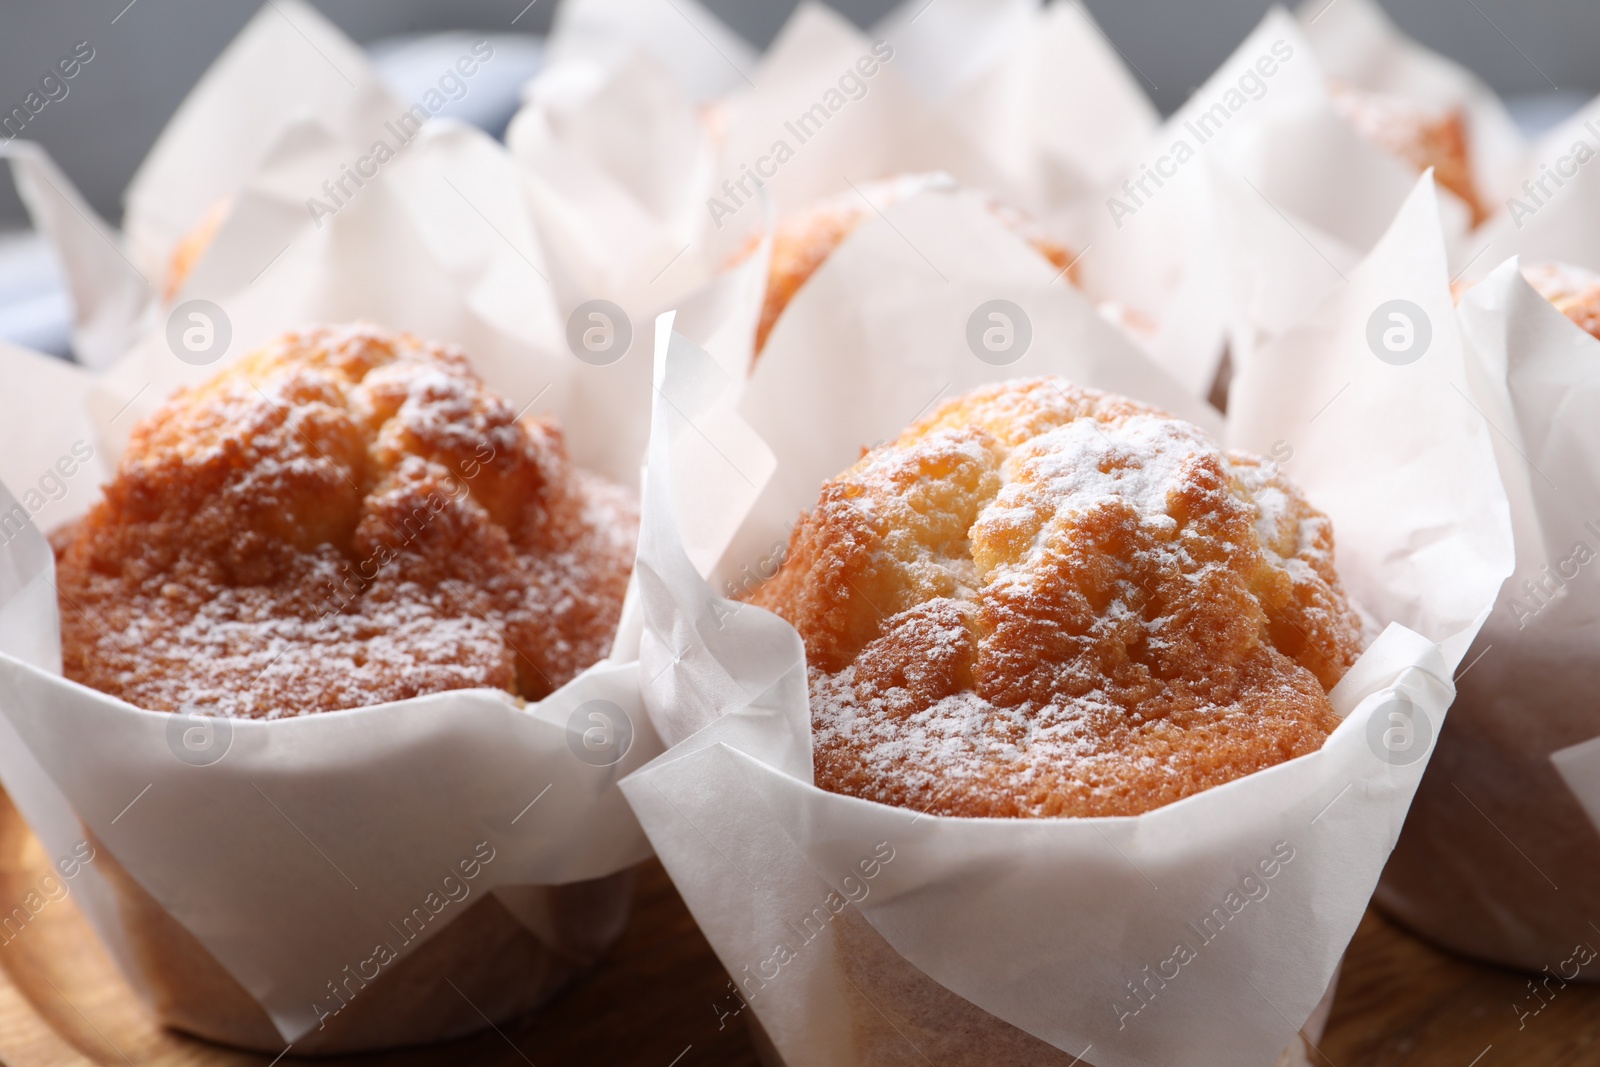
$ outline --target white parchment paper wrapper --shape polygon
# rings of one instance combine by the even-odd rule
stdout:
[[[178,109],[135,174],[126,193],[124,226],[131,260],[158,286],[162,284],[174,246],[217,204],[239,191],[291,126],[309,122],[351,151],[350,163],[384,133],[383,126],[411,104],[392,97],[360,47],[304,0],[277,0],[263,6],[211,66]]]
[[[1600,100],[1595,100],[1537,141],[1525,155],[1515,186],[1506,192],[1499,211],[1474,234],[1471,242],[1459,251],[1453,272],[1469,283],[1481,280],[1510,256],[1520,256],[1525,263],[1556,260],[1600,271],[1600,168],[1593,165],[1600,156]]]
[[[127,349],[150,307],[152,288],[122,251],[120,236],[98,216],[44,151],[32,142],[14,140],[0,143],[0,159],[8,160],[17,190],[35,226],[54,249],[61,264],[73,304],[72,346],[79,363],[95,368],[107,367]]]
[[[802,4],[771,47],[749,85],[726,97],[718,186],[786,140],[795,151],[766,182],[781,213],[793,211],[865,181],[913,171],[945,170],[962,183],[987,188],[1014,205],[1043,215],[1085,196],[1154,126],[1156,112],[1083,6],[1060,1],[1044,7],[1022,0],[996,4],[965,2],[942,7],[905,3],[866,34],[819,4]],[[877,72],[859,79],[865,91],[839,83],[863,56],[877,56]],[[831,115],[804,127],[798,120],[820,102]]]
[[[380,139],[397,140],[384,128],[410,106],[392,98],[360,48],[303,0],[284,0],[263,6],[190,92],[139,168],[125,194],[124,234],[102,222],[37,147],[22,141],[0,146],[0,157],[9,157],[20,193],[34,221],[58,252],[74,303],[73,349],[80,364],[102,370],[120,358],[140,333],[154,328],[171,282],[174,250],[209,216],[220,217],[231,232],[225,244],[283,248],[307,213],[276,219],[268,230],[242,234],[232,222],[230,206],[245,184],[281,150],[285,141],[316,139],[325,147],[327,165],[300,195],[325,195],[319,182],[340,179],[339,164],[353,165]]]
[[[758,210],[722,236],[712,234],[705,201],[713,181],[718,139],[708,113],[724,95],[745,84],[758,63],[756,51],[696,0],[574,0],[559,6],[541,73],[524,87],[525,105],[507,130],[507,143],[519,162],[533,214],[552,261],[555,288],[564,307],[599,298],[619,303],[641,324],[704,284],[761,218]]]
[[[642,323],[711,276],[717,256],[732,255],[733,242],[713,242],[705,201],[714,169],[714,141],[692,98],[653,53],[638,45],[618,55],[593,56],[552,48],[553,61],[526,89],[528,101],[508,129],[507,142],[519,162],[531,210],[552,258],[557,292],[564,303],[574,306],[591,299],[607,299],[624,306]],[[747,225],[760,222],[759,212],[746,212]]]
[[[1074,3],[907,3],[866,34],[823,6],[804,3],[760,61],[701,9],[655,0],[583,0],[565,6],[552,37],[550,65],[526,88],[527,104],[509,131],[564,309],[596,298],[617,302],[641,323],[719,275],[755,233],[768,227],[767,208],[782,215],[883,177],[937,170],[994,192],[1002,202],[1034,212],[1042,226],[1109,178],[1114,166],[1155,124],[1154,110],[1082,5]],[[696,60],[690,72],[645,31],[657,29]],[[710,94],[707,78],[725,83]]]
[[[1436,736],[1453,693],[1450,676],[1511,565],[1511,534],[1488,429],[1471,409],[1438,402],[1466,382],[1431,183],[1423,182],[1345,287],[1241,371],[1239,404],[1225,433],[1230,442],[1274,455],[1335,522],[1343,578],[1386,628],[1331,695],[1345,721],[1320,751],[1135,818],[1000,820],[931,817],[814,788],[805,666],[799,635],[777,617],[721,595],[773,571],[794,516],[814,502],[818,484],[941,400],[986,380],[1049,373],[1152,401],[1222,432],[1217,419],[1124,340],[968,196],[928,191],[859,228],[797,296],[745,388],[663,320],[657,324],[657,395],[638,574],[646,625],[640,652],[648,709],[673,748],[622,784],[657,852],[775,1047],[790,1065],[883,1062],[991,1062],[1014,1053],[1017,1062],[1269,1065],[1322,998],[1396,836],[1425,761],[1418,737]],[[1372,306],[1397,295],[1426,307],[1438,322],[1427,357],[1402,368],[1378,361],[1364,341]],[[1032,345],[1003,369],[977,361],[964,338],[970,311],[996,296],[1017,302],[1031,321]],[[1244,905],[1238,886],[1276,848],[1295,857],[1275,872],[1267,897]],[[1203,938],[1193,926],[1233,894],[1239,910],[1226,937]],[[1416,744],[1399,757],[1382,738],[1408,706]],[[1312,418],[1343,383],[1349,406]],[[1171,972],[1178,942],[1196,957]]]
[[[1533,970],[1556,965],[1592,934],[1590,922],[1600,904],[1600,812],[1594,805],[1600,786],[1600,716],[1592,698],[1600,677],[1600,590],[1591,565],[1600,552],[1600,487],[1593,458],[1600,449],[1595,413],[1600,394],[1600,343],[1565,317],[1524,281],[1515,258],[1500,265],[1461,299],[1460,320],[1483,414],[1497,429],[1496,451],[1512,508],[1518,564],[1476,642],[1450,720],[1378,893],[1379,902],[1414,928],[1448,946],[1476,957]]]
[[[623,60],[639,49],[647,53],[694,102],[711,101],[733,90],[758,62],[757,51],[698,0],[571,0],[558,5],[548,42],[548,62],[585,59],[606,63]],[[527,88],[531,91],[538,81],[536,77]]]
[[[1415,185],[1417,174],[1408,164],[1364,138],[1337,114],[1329,98],[1328,73],[1296,19],[1275,8],[1191,98],[1153,134],[1090,203],[1079,220],[1076,247],[1085,250],[1080,268],[1086,289],[1137,310],[1160,327],[1147,348],[1158,362],[1196,395],[1207,396],[1218,373],[1226,339],[1229,350],[1252,347],[1304,316],[1344,285],[1343,275],[1374,247]],[[1471,214],[1451,193],[1439,192],[1446,242],[1452,252],[1464,245]]]
[[[1521,134],[1494,91],[1464,67],[1419,45],[1401,32],[1374,0],[1328,3],[1324,0],[1307,0],[1297,9],[1310,45],[1329,74],[1355,85],[1460,111],[1465,116],[1474,177],[1490,219],[1452,249],[1452,274],[1476,283],[1512,255],[1521,255],[1525,261],[1556,259],[1596,268],[1600,252],[1595,209],[1595,183],[1600,180],[1588,165],[1600,154],[1600,103],[1594,102],[1530,144]]]
[[[1375,0],[1331,4],[1326,0],[1307,0],[1296,11],[1320,64],[1335,78],[1362,89],[1394,95],[1462,113],[1467,127],[1468,147],[1476,182],[1488,208],[1501,201],[1520,180],[1526,143],[1501,100],[1486,83],[1464,67],[1418,44],[1399,30]]]
[[[558,946],[566,933],[546,897],[528,890],[610,876],[645,858],[650,849],[615,783],[662,748],[639,700],[632,624],[625,621],[612,656],[539,703],[522,707],[502,692],[472,690],[275,722],[223,721],[213,727],[226,755],[204,767],[183,762],[181,718],[145,711],[61,680],[51,556],[40,532],[83,513],[112,469],[130,426],[179,386],[206,380],[228,361],[288,328],[361,319],[462,346],[488,384],[525,411],[558,416],[575,462],[627,485],[636,484],[646,435],[649,356],[643,343],[603,366],[579,361],[566,349],[536,236],[509,155],[484,134],[441,119],[427,124],[336,212],[313,221],[304,198],[349,159],[347,143],[313,124],[290,124],[241,180],[229,218],[183,293],[213,302],[217,344],[205,366],[179,359],[160,321],[114,366],[97,375],[14,349],[6,349],[0,513],[0,779],[53,856],[65,855],[86,832],[261,1005],[285,1042],[315,1045],[320,1005],[338,1006],[329,987],[386,942],[403,962],[467,909],[453,902],[414,939],[402,939],[397,923],[440,893],[440,880],[485,841],[496,855],[469,889],[490,893],[535,935]],[[135,983],[149,985],[113,894],[98,880],[82,898],[92,922]],[[632,742],[621,762],[599,767],[579,757],[595,700],[608,701],[631,726]]]
[[[0,481],[19,490],[0,494],[8,534],[0,554],[0,779],[52,856],[66,855],[87,830],[266,1010],[286,1041],[297,1040],[319,1024],[315,1004],[332,1001],[326,986],[386,942],[403,957],[466,910],[458,903],[414,941],[404,940],[391,927],[413,913],[483,840],[497,852],[472,891],[593,880],[646,857],[649,849],[615,787],[615,780],[661,748],[639,704],[634,663],[618,659],[597,665],[544,701],[522,708],[502,693],[474,690],[277,722],[217,722],[217,762],[193,767],[179,759],[183,729],[203,723],[146,711],[62,680],[50,550],[16,498],[66,487],[72,512],[89,503],[106,464],[99,453],[69,480],[50,476],[60,458],[98,439],[88,400],[94,382],[44,357],[7,349],[7,446],[0,460]],[[633,745],[615,766],[595,767],[574,756],[573,741],[591,722],[578,709],[590,700],[610,701],[634,723]],[[89,916],[130,977],[142,986],[140,966],[127,953],[120,911],[100,888],[83,899]],[[518,917],[557,944],[562,939],[537,913]],[[515,895],[502,900],[516,913]]]

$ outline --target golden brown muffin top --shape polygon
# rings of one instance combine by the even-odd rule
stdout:
[[[1360,653],[1362,628],[1334,573],[1332,525],[1266,460],[1218,448],[1195,426],[1133,401],[1047,378],[993,384],[948,403],[823,486],[818,504],[796,526],[784,567],[748,598],[794,624],[804,641],[811,673],[814,758],[819,787],[937,814],[980,816],[1124,815],[1138,813],[1319,748],[1338,720],[1325,694]]]
[[[1600,274],[1578,266],[1555,262],[1543,262],[1524,265],[1521,272],[1529,284],[1554,306],[1582,329],[1600,340]]]
[[[1454,193],[1468,206],[1474,226],[1482,222],[1488,213],[1477,191],[1467,140],[1466,124],[1460,111],[1440,108],[1397,95],[1361,89],[1333,79],[1329,85],[1333,108],[1362,136],[1384,150],[1408,162],[1419,174],[1432,166],[1438,184]]]
[[[115,477],[84,519],[55,536],[66,677],[146,708],[268,718],[375,704],[445,690],[485,686],[540,699],[606,654],[620,611],[637,531],[637,505],[630,494],[572,466],[552,420],[518,417],[509,402],[487,390],[457,349],[358,325],[291,332],[242,359],[199,388],[182,390],[134,430]]]

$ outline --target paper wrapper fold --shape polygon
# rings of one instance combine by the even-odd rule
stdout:
[[[710,101],[734,89],[757,63],[756,51],[698,0],[568,0],[557,7],[549,40],[550,62],[578,59],[612,62],[642,49],[661,65],[694,102]]]
[[[1306,0],[1296,10],[1318,60],[1330,75],[1345,83],[1368,91],[1390,94],[1461,114],[1466,128],[1467,147],[1479,195],[1492,210],[1523,177],[1525,142],[1503,103],[1488,85],[1466,68],[1418,44],[1399,30],[1376,0],[1330,3],[1326,0]]]
[[[220,204],[224,205],[260,170],[285,132],[297,124],[314,125],[352,154],[339,161],[352,165],[386,132],[382,127],[411,105],[392,96],[360,47],[304,0],[275,0],[263,6],[215,61],[180,106],[137,171],[125,195],[125,220],[130,258],[158,290],[164,285],[175,246]],[[338,178],[337,165],[322,178]]]
[[[549,65],[525,90],[527,101],[508,134],[550,263],[563,312],[593,298],[610,300],[625,308],[638,327],[727,270],[770,225],[769,208],[780,216],[888,177],[936,170],[992,192],[1000,202],[1027,211],[1054,237],[1065,239],[1064,211],[1100,185],[1156,122],[1154,110],[1086,10],[1077,3],[905,3],[866,34],[820,4],[803,3],[760,59],[700,7],[657,0],[574,0],[563,7],[552,36]]]
[[[929,190],[855,232],[800,291],[744,388],[662,318],[657,331],[657,387],[639,565],[646,706],[673,748],[622,783],[655,848],[774,1048],[790,1066],[896,1062],[993,1063],[1005,1053],[1025,1063],[1270,1065],[1323,998],[1402,822],[1425,759],[1397,760],[1378,741],[1397,707],[1412,707],[1417,731],[1436,736],[1453,693],[1450,675],[1511,564],[1511,535],[1487,426],[1438,400],[1438,391],[1466,385],[1431,183],[1420,184],[1375,250],[1297,332],[1247,367],[1228,437],[1265,452],[1286,434],[1295,444],[1284,468],[1334,520],[1342,575],[1386,627],[1331,695],[1343,722],[1320,751],[1134,818],[1002,820],[937,817],[822,791],[813,785],[804,655],[798,635],[776,616],[725,597],[787,542],[786,525],[815,500],[818,484],[943,399],[987,380],[1052,373],[1164,405],[1220,432],[1219,422],[1101,319],[1017,240],[961,194]],[[1412,298],[1440,317],[1429,353],[1410,368],[1380,363],[1361,339],[1376,296]],[[1032,321],[1032,345],[1004,369],[981,363],[965,345],[964,320],[980,302],[999,297],[1015,301]],[[1346,380],[1358,394],[1335,431],[1303,423]],[[1246,875],[1267,888],[1260,901],[1242,903]],[[1211,937],[1217,909],[1236,906],[1224,932]],[[1293,855],[1261,882],[1264,857]]]
[[[1540,138],[1528,151],[1514,187],[1505,191],[1501,210],[1473,235],[1473,240],[1459,252],[1452,271],[1469,283],[1480,281],[1510,256],[1520,256],[1525,264],[1556,260],[1600,271],[1600,169],[1591,165],[1600,154],[1600,99],[1595,100]]]
[[[61,680],[51,552],[31,522],[0,546],[6,588],[0,626],[0,778],[52,856],[66,856],[83,839],[102,857],[84,869],[99,888],[83,897],[87,913],[121,965],[167,1021],[220,1041],[280,1052],[289,1040],[305,1051],[372,1047],[437,1039],[483,1026],[481,1010],[500,1020],[534,1005],[590,965],[620,929],[628,901],[622,873],[649,851],[615,784],[661,748],[640,703],[633,662],[602,662],[539,704],[523,706],[501,692],[471,690],[275,722],[190,720],[146,711]],[[10,427],[26,426],[59,457],[94,435],[70,407],[41,407],[35,384],[48,388],[53,362],[13,351]],[[579,708],[605,700],[632,723],[632,745],[618,764],[597,768],[575,756],[574,739],[591,724]],[[202,729],[217,761],[191,767],[182,758],[184,729]],[[21,487],[38,479],[27,454],[6,453],[0,480]],[[93,495],[95,475],[86,469],[70,489],[81,504]],[[26,515],[15,496],[0,491],[0,515]],[[320,1024],[348,998],[353,1014]],[[397,958],[372,966],[380,944]],[[462,878],[461,863],[481,869],[474,879]],[[344,986],[352,968],[367,980]],[[453,980],[476,1008],[449,989]]]
[[[288,1040],[305,1052],[379,1047],[451,1036],[515,1014],[541,1001],[593,963],[621,928],[627,905],[625,870],[649,852],[614,783],[661,748],[638,701],[634,663],[607,661],[543,701],[524,707],[502,693],[474,690],[277,722],[187,720],[138,708],[61,680],[50,549],[29,525],[0,549],[5,599],[0,619],[0,778],[52,856],[67,856],[80,839],[90,842],[99,859],[86,867],[85,910],[121,965],[166,1021],[220,1041],[280,1052]],[[633,724],[632,746],[614,766],[594,767],[574,756],[574,738],[591,724],[578,709],[591,700],[608,701]],[[183,729],[201,729],[219,750],[216,763],[190,767],[181,758]],[[18,514],[16,498],[0,492],[0,514]],[[397,957],[372,966],[379,944]],[[351,1011],[320,1024],[348,998]],[[25,399],[29,374],[14,377]],[[463,879],[463,861],[481,873]]]
[[[1199,397],[1211,393],[1226,349],[1234,357],[1306,315],[1340,288],[1351,267],[1374,248],[1416,183],[1416,169],[1359,134],[1334,108],[1321,49],[1305,27],[1281,9],[1274,9],[1190,98],[1127,158],[1112,179],[1082,203],[1078,247],[1088,248],[1080,268],[1086,289],[1139,311],[1160,327],[1147,347],[1158,363]],[[1466,206],[1445,190],[1438,193],[1446,248],[1464,263],[1471,216]],[[1273,292],[1235,291],[1241,274],[1264,279]],[[1255,243],[1240,250],[1240,215],[1254,219]]]
[[[1576,326],[1526,283],[1514,258],[1502,264],[1463,297],[1459,318],[1487,417],[1498,429],[1497,452],[1514,519],[1518,565],[1476,641],[1454,710],[1377,895],[1384,908],[1437,942],[1477,958],[1533,970],[1557,966],[1594,935],[1590,923],[1600,906],[1600,745],[1600,717],[1592,697],[1600,678],[1600,594],[1589,565],[1600,548],[1600,486],[1593,460],[1600,447],[1594,411],[1600,399],[1600,342]]]
[[[115,363],[139,335],[158,326],[158,312],[178,290],[174,255],[187,238],[197,259],[205,259],[207,241],[200,240],[206,219],[226,222],[239,191],[266,167],[284,140],[315,136],[330,148],[326,168],[298,190],[299,201],[271,233],[255,235],[275,250],[284,248],[297,224],[308,220],[304,198],[322,194],[321,181],[340,178],[339,164],[352,165],[380,139],[395,140],[384,128],[408,107],[391,96],[359,47],[303,0],[284,0],[263,6],[212,66],[180,107],[136,173],[126,193],[122,235],[100,218],[35,144],[13,141],[0,146],[0,157],[9,158],[21,197],[34,223],[58,254],[74,305],[72,344],[78,363],[100,370]]]
[[[0,158],[8,160],[18,192],[36,228],[58,255],[73,303],[72,347],[80,363],[97,369],[111,365],[132,343],[151,299],[151,287],[123,252],[120,236],[103,222],[44,151],[35,143],[13,140],[0,143]]]
[[[544,999],[594,962],[626,918],[628,872],[650,849],[616,782],[663,749],[638,695],[635,622],[625,616],[613,654],[543,701],[525,706],[500,691],[463,690],[373,707],[271,721],[187,720],[138,708],[62,680],[52,557],[42,533],[83,514],[111,473],[130,427],[178,388],[210,379],[224,364],[289,328],[362,319],[462,347],[487,385],[525,412],[557,416],[576,464],[635,486],[647,434],[650,357],[643,341],[605,367],[580,361],[567,349],[543,255],[508,153],[480,132],[440,119],[428,123],[334,214],[313,219],[305,201],[352,156],[333,114],[280,125],[246,172],[228,176],[232,208],[181,294],[214,302],[231,332],[231,342],[200,367],[178,357],[158,320],[107,370],[94,374],[22,350],[0,348],[7,388],[0,406],[0,779],[52,857],[67,856],[80,841],[96,853],[73,888],[111,954],[164,1020],[217,1040],[279,1053],[368,1048],[443,1038],[508,1017]],[[184,110],[153,159],[222,123],[256,114],[239,96],[261,92],[236,74],[259,66],[262,28],[305,12],[288,2],[269,6]],[[608,767],[583,758],[588,701],[606,701],[631,731],[631,747]],[[201,194],[155,165],[137,189],[142,217],[181,225],[183,201]],[[72,270],[91,243],[68,236],[56,248]],[[208,759],[186,761],[192,727]],[[716,335],[716,307],[702,312],[703,337]],[[26,155],[31,174],[50,175],[46,160]]]

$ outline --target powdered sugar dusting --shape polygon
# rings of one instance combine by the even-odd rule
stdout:
[[[1361,629],[1332,572],[1332,530],[1270,463],[1221,451],[1195,427],[1147,408],[1054,379],[996,385],[953,402],[825,486],[819,506],[797,527],[786,568],[752,598],[791,619],[808,643],[818,781],[832,789],[926,810],[983,815],[1116,814],[1146,809],[1318,747],[1336,722],[1324,692],[1359,653]]]
[[[489,686],[532,699],[542,697],[603,655],[618,617],[637,530],[637,508],[631,495],[569,465],[558,429],[546,421],[517,419],[508,402],[484,390],[461,352],[353,325],[288,335],[199,388],[181,393],[137,429],[106,498],[56,541],[67,676],[153,710],[197,709],[261,719],[371,704],[457,688]]]

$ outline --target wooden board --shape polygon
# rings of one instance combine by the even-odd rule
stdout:
[[[1600,1063],[1600,985],[1568,985],[1546,995],[1545,1007],[1531,1015],[1540,1002],[1530,990],[1528,974],[1474,963],[1443,952],[1410,935],[1375,910],[1369,909],[1352,943],[1341,978],[1327,1032],[1319,1047],[1325,1062],[1340,1067],[1387,1067],[1433,1065],[1456,1067],[1576,1067]],[[1520,1022],[1516,1007],[1531,1014]]]
[[[661,1067],[758,1067],[744,1019],[735,1016],[720,1026],[714,1004],[725,993],[728,978],[657,862],[645,867],[628,931],[594,976],[538,1013],[469,1039],[375,1057],[322,1060],[337,1067],[382,1063],[413,1067],[504,1067],[621,1064]],[[1600,987],[1567,986],[1520,1029],[1512,1004],[1528,1006],[1527,976],[1465,962],[1432,949],[1370,911],[1352,943],[1327,1033],[1320,1044],[1323,1062],[1338,1067],[1495,1067],[1503,1064],[1600,1065]],[[19,935],[0,947],[0,1062],[9,1067],[267,1067],[273,1058],[224,1049],[165,1030],[151,1020],[95,938],[70,897],[44,907]],[[38,884],[50,861],[0,793],[0,903],[8,909]]]

